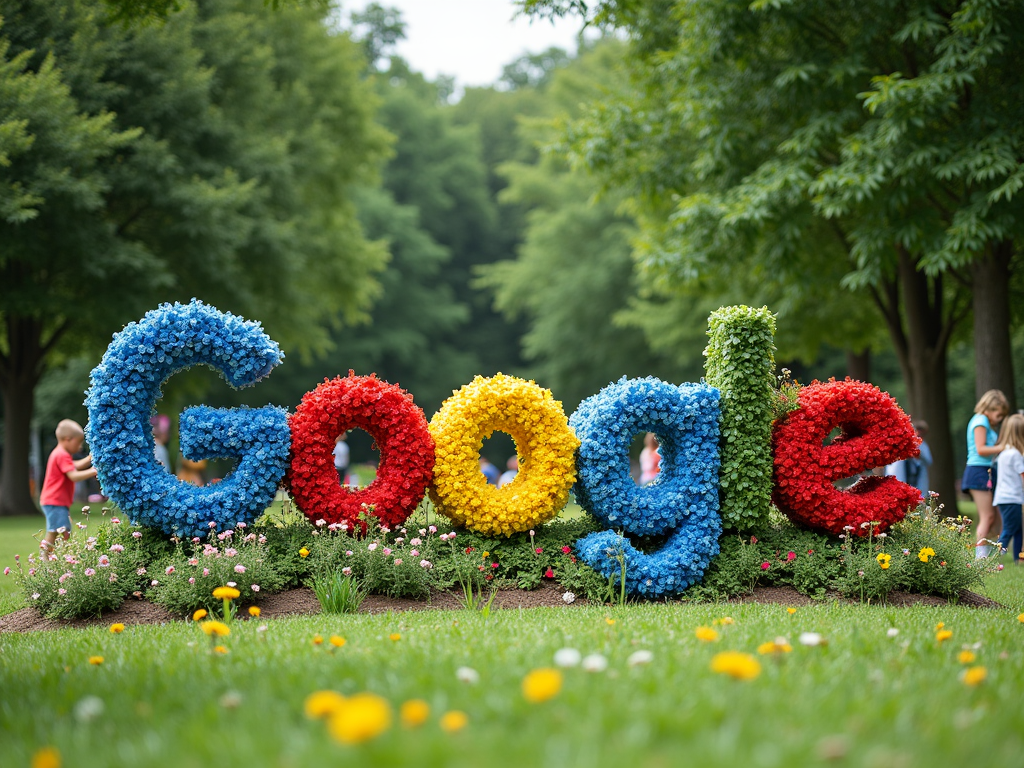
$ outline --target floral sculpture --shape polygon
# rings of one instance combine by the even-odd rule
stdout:
[[[775,480],[774,500],[779,509],[793,520],[818,530],[834,534],[852,530],[857,535],[866,535],[875,521],[874,532],[883,532],[920,502],[920,494],[917,489],[890,477],[869,476],[860,478],[847,490],[836,489],[833,482],[886,464],[918,455],[919,440],[910,419],[890,396],[872,385],[848,379],[844,381],[815,382],[800,391],[797,408],[777,423],[773,435]],[[828,445],[823,445],[826,438],[837,426],[842,432]]]
[[[305,395],[289,421],[292,432],[292,461],[287,476],[291,491],[298,505],[311,520],[323,519],[330,523],[347,523],[351,530],[367,528],[364,520],[359,513],[370,508],[382,524],[393,527],[404,521],[422,499],[432,477],[434,446],[423,411],[415,405],[410,394],[398,386],[380,380],[373,376],[355,376],[351,370],[348,377],[327,380]],[[366,488],[353,492],[340,486],[334,465],[332,452],[338,435],[352,428],[362,429],[373,437],[381,453],[376,479]]]
[[[254,322],[249,322],[195,300],[188,304],[164,304],[117,333],[92,375],[86,402],[90,416],[86,432],[102,489],[137,523],[182,536],[205,536],[213,525],[232,528],[237,521],[251,522],[270,504],[286,468],[290,440],[285,410],[269,406],[257,409],[215,409],[203,406],[185,410],[180,417],[180,446],[186,459],[236,458],[239,462],[222,482],[201,488],[175,480],[155,459],[150,417],[164,381],[176,372],[202,363],[218,369],[233,388],[252,386],[284,358],[277,344]]]
[[[718,512],[719,432],[719,391],[704,384],[671,385],[654,378],[622,379],[582,402],[569,421],[581,441],[577,457],[578,479],[575,493],[580,504],[608,527],[635,536],[668,535],[663,548],[649,555],[639,551],[622,535],[611,530],[591,534],[576,543],[581,558],[605,577],[625,576],[626,590],[632,594],[654,597],[677,593],[700,580],[711,559],[718,553],[721,522]],[[655,482],[639,488],[630,477],[629,450],[634,435],[648,431],[656,433],[661,443],[661,470]]]
[[[431,497],[438,511],[460,525],[487,535],[508,535],[530,529],[552,519],[567,503],[569,491],[576,479],[574,453],[579,443],[569,428],[561,403],[553,399],[550,391],[531,382],[500,374],[490,378],[477,377],[445,401],[430,423],[430,431],[434,439],[436,459]],[[512,482],[500,488],[489,485],[478,464],[483,441],[495,431],[505,431],[513,437],[519,459],[519,472]]]

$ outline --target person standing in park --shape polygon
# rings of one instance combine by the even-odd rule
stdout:
[[[1007,418],[1002,428],[999,444],[1002,448],[997,460],[997,481],[993,497],[993,504],[998,508],[1002,521],[1002,532],[999,540],[1000,550],[1007,550],[1012,543],[1011,555],[1015,564],[1020,564],[1021,551],[1024,544],[1024,527],[1022,527],[1022,509],[1024,505],[1024,427],[1024,416],[1016,413]]]
[[[333,457],[334,463],[339,479],[340,485],[346,485],[348,467],[350,462],[350,450],[347,444],[347,433],[342,433],[336,439],[336,443],[333,452]]]
[[[988,537],[995,521],[995,510],[992,503],[993,490],[997,479],[997,469],[993,464],[993,458],[1003,450],[997,443],[998,435],[994,428],[1000,424],[1009,411],[1009,404],[1002,391],[993,389],[985,393],[974,407],[975,414],[969,422],[967,430],[967,463],[961,485],[962,492],[969,494],[976,504],[978,515],[976,558],[986,557],[992,552]]]
[[[656,435],[649,431],[645,436],[643,448],[640,455],[640,466],[641,470],[640,479],[640,485],[647,485],[655,480],[660,471],[660,461],[661,457],[658,451],[659,443]]]
[[[519,468],[518,455],[513,455],[506,461],[506,471],[500,475],[497,483],[498,487],[502,487],[512,482],[517,476]]]
[[[895,477],[899,480],[917,488],[921,493],[923,499],[927,499],[930,491],[928,469],[933,462],[931,451],[926,441],[929,428],[927,422],[920,420],[914,420],[913,425],[921,441],[918,457],[910,458],[887,465],[885,469],[885,475]]]
[[[78,423],[68,418],[58,422],[55,432],[58,443],[48,457],[40,499],[43,512],[46,517],[46,533],[39,547],[48,556],[53,547],[59,533],[66,541],[71,535],[70,507],[73,501],[75,483],[96,476],[97,472],[92,466],[91,454],[75,461],[71,455],[80,451],[84,442],[84,431]]]

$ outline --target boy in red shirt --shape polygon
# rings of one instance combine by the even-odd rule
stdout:
[[[70,539],[71,527],[69,509],[73,501],[75,483],[96,476],[97,472],[92,466],[91,454],[77,461],[72,458],[72,454],[80,451],[84,441],[84,431],[78,423],[68,418],[59,422],[55,431],[58,443],[48,458],[40,500],[47,523],[47,530],[44,538],[40,543],[40,548],[48,554],[52,549],[58,533],[62,533],[64,540]]]

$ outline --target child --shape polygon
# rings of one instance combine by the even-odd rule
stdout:
[[[657,437],[653,432],[649,432],[645,435],[644,442],[644,447],[641,452],[639,461],[641,469],[640,482],[641,485],[647,485],[653,482],[657,477],[660,471],[660,463],[661,457],[659,451],[659,442]]]
[[[80,450],[84,441],[84,431],[78,423],[68,418],[59,422],[55,431],[58,443],[48,458],[40,500],[47,523],[47,530],[44,538],[40,543],[40,548],[47,554],[51,551],[59,531],[65,540],[70,539],[71,525],[69,509],[73,501],[75,483],[96,476],[97,472],[92,466],[91,454],[77,461],[72,458],[72,454]]]
[[[992,502],[998,507],[1002,520],[1003,527],[999,542],[1000,547],[1005,550],[1012,540],[1013,549],[1011,551],[1014,563],[1019,563],[1024,535],[1022,528],[1022,505],[1024,505],[1024,445],[1024,415],[1014,414],[1006,419],[999,442],[1003,449],[998,458],[997,484]]]
[[[975,414],[969,422],[967,430],[967,445],[968,459],[961,486],[962,492],[970,494],[976,505],[979,519],[977,531],[976,558],[988,557],[991,549],[987,538],[995,520],[995,511],[992,504],[993,474],[993,458],[1003,450],[997,443],[998,435],[994,427],[1000,423],[1009,411],[1009,404],[1004,394],[998,390],[990,390],[981,397],[975,408]]]

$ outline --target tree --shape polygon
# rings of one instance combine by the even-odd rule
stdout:
[[[111,23],[93,3],[62,0],[23,4],[0,1],[0,14],[12,9],[2,30],[9,43],[7,59],[37,77],[65,83],[59,112],[25,109],[6,118],[34,140],[17,162],[0,171],[0,188],[33,189],[32,216],[0,221],[0,320],[6,335],[2,351],[5,433],[0,514],[23,513],[31,508],[26,483],[27,430],[34,388],[51,354],[63,347],[101,349],[111,332],[161,301],[201,298],[224,309],[264,320],[272,336],[304,354],[326,349],[331,325],[364,317],[387,253],[364,239],[350,195],[354,185],[370,183],[386,146],[386,134],[372,122],[375,98],[362,79],[361,50],[346,37],[328,35],[319,10],[308,8],[271,13],[259,2],[212,0],[171,15],[163,24],[132,29]],[[66,138],[92,132],[89,162],[61,157],[73,147]],[[54,191],[38,185],[34,179],[61,179],[49,168],[67,168],[66,177]]]
[[[1024,11],[1019,4],[971,0],[938,6],[927,2],[896,3],[885,0],[837,6],[833,3],[616,1],[592,3],[531,0],[525,6],[546,13],[585,12],[592,21],[625,28],[633,41],[632,69],[638,96],[599,107],[574,138],[578,156],[618,184],[627,185],[644,214],[642,264],[669,282],[685,285],[749,274],[773,275],[784,296],[800,298],[807,275],[841,264],[842,286],[867,298],[885,325],[902,367],[911,412],[931,423],[935,484],[945,499],[952,500],[954,475],[946,387],[946,355],[951,339],[970,312],[969,289],[987,290],[975,345],[995,361],[1010,361],[1006,279],[1021,247],[1024,138],[1020,100],[1006,97],[1022,90],[1020,62],[1024,53]],[[979,360],[979,380],[1012,391],[1012,368],[989,372]]]

